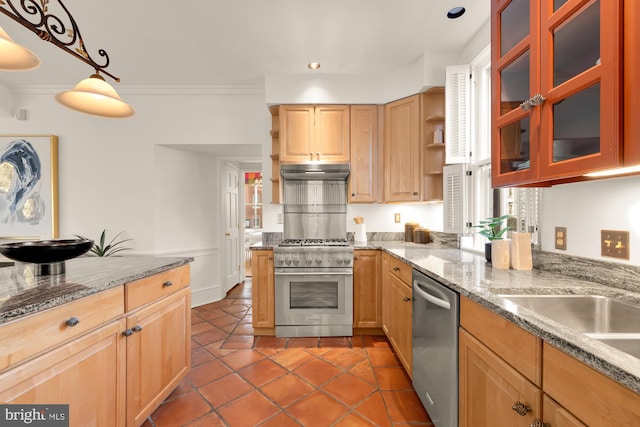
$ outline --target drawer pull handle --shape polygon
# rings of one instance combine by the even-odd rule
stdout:
[[[403,301],[407,302],[410,301],[411,301],[411,297],[409,297],[405,296],[403,299]]]
[[[162,286],[165,287],[169,287],[173,285],[174,284],[170,281],[165,281],[167,282],[164,282]]]
[[[538,419],[537,419],[532,423],[531,422],[530,427],[551,427],[550,424],[544,422]]]
[[[517,413],[522,416],[525,416],[528,412],[532,411],[530,410],[532,409],[525,404],[519,401],[516,401],[512,407],[513,410]]]
[[[76,317],[72,317],[66,321],[65,324],[69,327],[73,327],[79,324],[80,322],[80,320]]]
[[[128,337],[130,336],[134,333],[132,329],[126,329],[126,330],[122,332],[122,335],[126,336],[124,337]]]
[[[137,325],[135,326],[134,326],[132,330],[134,331],[132,332],[140,332],[143,328],[141,326]]]
[[[393,267],[393,271],[400,271],[400,268],[398,267]]]

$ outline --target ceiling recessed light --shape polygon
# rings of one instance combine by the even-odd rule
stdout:
[[[308,68],[312,70],[316,70],[316,69],[320,68],[320,63],[316,62],[312,62],[308,64]]]
[[[465,12],[466,11],[464,7],[454,7],[448,11],[447,16],[450,19],[455,19],[461,17]]]

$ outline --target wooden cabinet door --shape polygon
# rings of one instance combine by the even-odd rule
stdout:
[[[385,105],[384,172],[384,201],[389,202],[421,201],[421,179],[422,173],[421,169],[420,118],[420,95],[415,95]]]
[[[565,409],[547,395],[543,395],[543,407],[544,421],[548,426],[557,427],[586,427],[586,425],[581,422]]]
[[[349,119],[350,113],[349,106],[345,105],[318,105],[315,107],[314,126],[315,131],[314,138],[314,142],[312,146],[313,160],[332,163],[348,163],[350,158],[349,129],[350,123]]]
[[[279,115],[281,124],[279,129],[281,150],[280,157],[280,162],[285,162],[294,163],[315,160],[314,153],[314,137],[315,139],[314,117],[315,111],[313,105],[284,105],[280,107]]]
[[[389,263],[390,255],[383,252],[381,258],[381,262],[382,292],[381,290],[382,298],[382,327],[385,334],[388,337],[392,335],[391,322],[391,283],[390,283],[392,274],[389,271]]]
[[[190,289],[186,288],[134,312],[127,317],[127,331],[131,333],[127,338],[127,426],[141,426],[145,420],[175,388],[190,370],[191,334],[190,299]]]
[[[271,331],[265,331],[269,334],[273,335],[275,326],[275,286],[273,250],[254,250],[252,254],[252,309],[253,315],[252,319],[253,327],[256,333],[260,334],[259,328],[271,328]]]
[[[389,296],[391,300],[390,307],[391,336],[388,337],[408,375],[412,376],[412,291],[410,286],[394,275],[390,275],[390,292]]]
[[[459,345],[459,370],[460,400],[459,405],[460,427],[491,427],[496,426],[507,427],[514,426],[529,427],[537,419],[541,419],[542,391],[515,370],[467,332],[461,327]],[[513,407],[519,403],[525,405],[529,410],[523,415],[518,414]]]
[[[15,404],[69,404],[69,426],[76,427],[94,426],[98,427],[125,426],[125,359],[126,354],[125,339],[122,335],[125,324],[124,319],[119,319],[99,328],[26,363],[0,374],[0,402]]]
[[[349,177],[349,203],[374,203],[381,200],[380,194],[382,187],[382,156],[378,147],[383,138],[379,138],[379,133],[382,123],[378,126],[379,122],[378,118],[382,113],[382,108],[375,105],[352,105],[350,112],[350,157],[351,169]]]
[[[382,293],[381,260],[380,251],[376,250],[354,250],[354,257],[353,275],[354,285],[354,315],[353,328],[382,328]]]

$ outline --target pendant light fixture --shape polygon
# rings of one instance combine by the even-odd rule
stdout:
[[[32,52],[26,48],[14,42],[12,38],[0,26],[0,70],[5,71],[25,71],[37,68],[40,64],[39,58]]]
[[[123,101],[112,86],[108,84],[100,74],[107,75],[119,83],[119,79],[105,70],[109,63],[109,56],[104,49],[97,50],[104,63],[96,63],[88,53],[76,22],[61,0],[55,1],[65,15],[62,19],[50,12],[55,7],[53,1],[33,2],[26,2],[22,0],[0,0],[0,11],[34,33],[41,39],[49,42],[91,66],[96,71],[90,77],[81,81],[71,90],[60,93],[55,96],[56,100],[69,108],[95,116],[114,118],[130,117],[135,113],[134,109]],[[40,61],[33,53],[17,44],[0,27],[0,70],[25,70],[37,67]]]

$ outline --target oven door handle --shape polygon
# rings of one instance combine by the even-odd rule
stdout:
[[[284,272],[275,272],[275,276],[289,277],[292,276],[326,276],[330,277],[341,276],[352,276],[353,274],[352,272],[348,272],[344,271],[340,272],[335,272],[296,272],[292,273]]]

